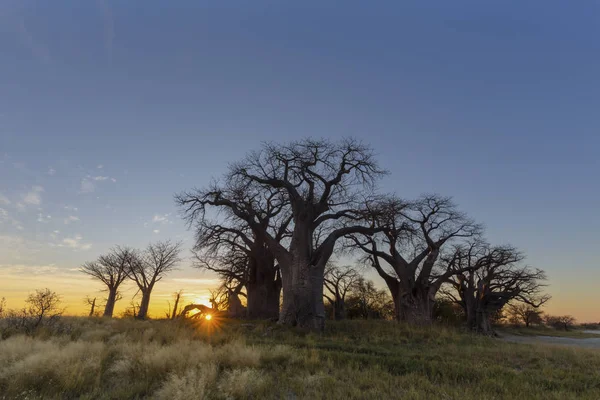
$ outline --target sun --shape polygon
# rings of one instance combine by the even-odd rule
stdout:
[[[205,316],[206,321],[207,320],[211,320],[212,319],[212,315],[208,314]]]

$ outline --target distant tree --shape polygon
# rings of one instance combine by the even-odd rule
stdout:
[[[488,335],[494,335],[492,324],[493,316],[501,312],[505,305],[511,302],[520,302],[538,308],[549,300],[550,296],[543,293],[546,277],[544,271],[521,265],[524,255],[512,246],[499,246],[493,247],[481,240],[475,240],[468,244],[454,246],[453,250],[442,257],[442,270],[458,272],[447,277],[451,289],[445,291],[445,295],[463,307],[467,318],[467,324],[472,330]]]
[[[508,304],[508,313],[510,322],[517,324],[523,324],[527,327],[530,327],[532,325],[538,325],[543,323],[543,312],[538,308],[530,304],[522,303],[518,303],[514,304]]]
[[[349,236],[355,247],[366,253],[366,260],[384,280],[394,301],[396,319],[420,323],[431,323],[436,294],[448,277],[459,272],[447,270],[436,271],[438,260],[444,249],[458,239],[478,237],[483,228],[461,212],[450,198],[435,195],[425,195],[414,201],[406,201],[392,196],[379,201],[379,205],[370,209],[379,216],[372,217],[381,231],[375,235],[365,234],[354,234]]]
[[[26,309],[27,313],[33,320],[33,328],[37,328],[44,320],[52,320],[62,315],[64,310],[59,307],[61,300],[60,296],[55,292],[47,288],[45,289],[37,289],[34,293],[30,294],[26,300]]]
[[[108,254],[100,256],[97,261],[85,263],[81,268],[82,272],[102,282],[107,288],[108,293],[103,316],[112,318],[115,305],[119,298],[119,287],[127,277],[127,273],[136,257],[136,253],[132,248],[118,246],[110,250]]]
[[[174,319],[177,317],[179,308],[179,304],[183,293],[183,289],[173,293],[173,298],[174,304],[172,308],[169,300],[168,304],[168,310],[166,315],[167,319]]]
[[[360,277],[356,270],[349,266],[339,267],[332,263],[326,267],[324,281],[325,289],[324,296],[330,303],[333,313],[333,319],[338,320],[346,319],[346,305],[345,307],[346,296],[348,292]]]
[[[348,318],[377,319],[386,319],[393,318],[394,314],[394,307],[392,299],[387,292],[376,288],[373,282],[360,276],[354,283],[346,301]]]
[[[3,296],[0,300],[0,318],[3,318],[7,311],[8,311],[6,305],[6,300]]]
[[[549,315],[545,317],[545,321],[546,325],[553,327],[557,329],[561,329],[567,331],[573,327],[576,321],[574,317],[569,315],[557,316],[553,316]]]
[[[229,294],[230,290],[224,285],[223,285],[215,289],[210,289],[209,292],[210,294],[209,301],[211,304],[211,308],[215,311],[223,311],[229,308],[228,304],[230,298]]]
[[[84,304],[88,305],[90,306],[90,310],[88,316],[91,317],[95,315],[96,303],[97,298],[96,297],[92,298],[88,296],[87,295],[84,299]]]
[[[443,297],[439,297],[435,299],[433,310],[433,317],[435,321],[451,325],[459,325],[464,324],[465,317],[463,309],[457,304],[449,299]]]
[[[142,319],[147,318],[148,311],[151,293],[157,283],[168,273],[176,269],[177,265],[180,261],[181,242],[174,243],[169,241],[151,243],[142,254],[133,258],[130,267],[127,271],[128,276],[135,282],[142,296],[139,309],[135,318]]]

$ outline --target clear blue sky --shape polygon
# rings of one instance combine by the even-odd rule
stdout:
[[[0,264],[7,274],[63,274],[117,242],[140,246],[155,238],[191,237],[177,216],[171,195],[181,190],[205,184],[233,161],[265,140],[285,141],[307,136],[338,138],[348,135],[372,143],[384,167],[393,173],[382,186],[407,198],[429,191],[453,196],[463,209],[487,226],[490,241],[515,244],[528,253],[528,262],[549,271],[554,310],[600,321],[598,307],[600,214],[598,210],[600,123],[600,2],[517,1],[487,2],[476,1],[300,2],[263,1],[85,1],[1,0],[0,5]],[[183,270],[180,275],[199,276],[197,271]],[[0,282],[0,294],[11,291]]]

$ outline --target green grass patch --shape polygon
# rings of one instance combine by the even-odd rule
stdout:
[[[54,332],[46,331],[38,337],[12,336],[0,342],[0,399],[197,399],[462,399],[600,399],[600,351],[537,345],[512,344],[442,326],[419,327],[383,321],[350,321],[329,323],[324,334],[305,333],[263,322],[220,321],[218,329],[214,325],[161,321],[105,320],[81,318],[70,318],[63,321],[71,327]]]

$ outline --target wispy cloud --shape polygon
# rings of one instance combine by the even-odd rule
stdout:
[[[103,181],[111,179],[107,176],[96,176],[91,178],[94,180],[97,181]]]
[[[157,234],[160,233],[160,230],[156,229],[152,231],[154,232],[153,233]]]
[[[80,193],[91,193],[95,191],[95,187],[94,183],[87,178],[83,178],[81,182],[80,189]]]
[[[152,219],[152,222],[155,223],[165,224],[170,223],[169,217],[170,215],[170,213],[166,213],[168,214],[155,214]]]
[[[59,246],[57,247],[65,247],[70,248],[76,250],[88,250],[93,246],[89,243],[84,243],[82,242],[83,238],[82,236],[78,234],[71,238],[68,237],[63,239],[61,243],[57,245]]]
[[[52,274],[56,273],[59,269],[55,264],[39,265],[12,264],[11,264],[1,264],[0,269],[6,274],[16,274],[37,275]]]
[[[176,282],[193,284],[204,285],[214,285],[220,283],[219,279],[212,279],[190,278],[173,278],[172,281]]]
[[[11,203],[11,201],[5,196],[1,193],[0,194],[0,204],[3,205],[10,205]]]
[[[50,222],[51,218],[52,218],[51,215],[45,215],[42,213],[40,213],[39,212],[37,221],[41,223],[46,223]]]
[[[68,225],[69,224],[80,221],[80,218],[76,216],[68,216],[68,217],[64,219],[64,224]]]
[[[21,223],[10,215],[10,214],[6,209],[0,208],[0,224],[9,224],[16,228],[18,230],[24,230],[24,229]]]
[[[25,194],[23,196],[23,202],[30,205],[40,205],[42,200],[41,199],[41,193],[44,192],[44,188],[41,186],[33,186],[31,190]]]
[[[97,165],[97,169],[102,169],[104,166],[102,164],[98,164],[100,165]]]
[[[47,172],[48,175],[52,176],[56,174],[56,170],[54,168],[50,167]]]

